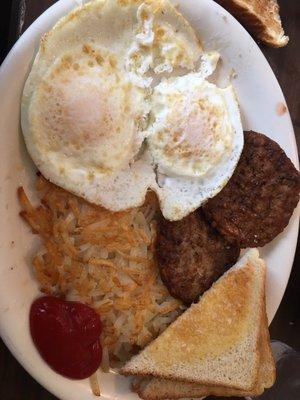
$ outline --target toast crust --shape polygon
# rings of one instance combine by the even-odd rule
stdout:
[[[280,11],[279,6],[276,0],[216,0],[219,4],[229,11],[233,15],[256,37],[263,42],[273,47],[283,47],[288,43],[289,37],[285,35],[282,26],[279,11]]]
[[[242,391],[226,387],[209,386],[186,383],[181,383],[178,387],[174,381],[164,379],[152,378],[138,378],[132,383],[132,388],[143,400],[153,400],[178,399],[186,397],[219,396],[238,396],[236,397],[258,396],[262,394],[266,388],[270,387],[274,384],[276,375],[275,364],[271,350],[267,319],[264,301],[264,310],[261,323],[260,338],[260,365],[256,385],[251,391]]]

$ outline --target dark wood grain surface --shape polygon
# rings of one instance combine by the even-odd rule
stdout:
[[[261,48],[273,69],[285,94],[294,125],[298,148],[300,149],[300,38],[300,0],[281,0],[281,12],[284,26],[290,38],[289,45],[281,49],[272,49],[261,46]],[[271,338],[282,341],[299,350],[300,350],[300,247],[299,241],[291,277],[286,292],[279,309],[270,327]],[[1,340],[0,342],[0,400],[55,400],[56,398],[44,389],[32,379],[11,355]],[[47,8],[56,2],[53,0],[25,0],[26,7],[24,24],[21,29],[25,29]]]

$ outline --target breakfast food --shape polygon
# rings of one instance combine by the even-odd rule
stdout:
[[[261,349],[260,335],[266,332],[265,307],[265,264],[259,257],[258,250],[254,249],[249,251],[204,294],[198,303],[193,305],[174,322],[155,340],[151,343],[139,354],[135,356],[120,370],[123,375],[135,375],[186,382],[208,386],[220,386],[237,389],[243,392],[249,392],[258,386],[258,373],[262,360],[263,351],[271,351]],[[274,378],[274,362],[269,356],[270,364],[269,372],[271,380],[266,380],[267,385],[272,385]],[[269,340],[264,346],[269,347]]]
[[[290,39],[286,36],[282,27],[279,11],[279,6],[277,0],[217,0],[217,2],[230,12],[239,20],[261,41],[273,47],[281,47],[286,45]]]
[[[299,201],[300,185],[300,174],[278,144],[266,136],[255,132],[245,132],[245,145],[238,165],[231,179],[222,191],[216,196],[208,201],[203,208],[207,216],[222,234],[230,239],[237,240],[242,248],[263,246],[275,238],[287,226],[293,212]]]
[[[255,396],[274,383],[274,363],[270,348],[265,305],[265,265],[256,250],[250,250],[236,263],[241,247],[262,245],[273,239],[286,225],[299,198],[300,182],[299,174],[277,144],[262,135],[251,132],[245,134],[245,145],[238,100],[233,86],[218,87],[211,75],[215,72],[220,56],[216,51],[205,51],[191,26],[168,0],[94,0],[78,8],[62,19],[44,36],[24,89],[21,107],[21,123],[27,149],[39,171],[36,186],[39,204],[33,205],[22,186],[18,191],[22,217],[42,240],[33,258],[33,268],[43,296],[33,302],[30,314],[30,327],[33,340],[42,357],[58,373],[71,378],[91,378],[94,393],[100,393],[95,373],[100,363],[103,371],[120,367],[123,374],[138,376],[133,388],[146,400],[214,395]]]
[[[185,309],[180,301],[170,296],[167,289],[161,281],[154,259],[154,243],[156,235],[155,216],[157,208],[156,199],[150,196],[142,207],[119,213],[114,213],[89,203],[56,186],[39,176],[37,180],[37,188],[40,204],[33,206],[22,188],[18,189],[22,208],[21,215],[31,227],[34,233],[39,234],[42,242],[33,257],[34,274],[43,293],[61,297],[71,301],[78,301],[90,306],[100,315],[103,327],[101,344],[103,348],[103,366],[105,370],[121,361],[128,359],[137,348],[142,348],[154,338]]]
[[[166,220],[162,218],[159,220],[156,244],[156,255],[163,283],[167,286],[172,296],[176,297],[188,304],[198,300],[199,296],[203,294],[206,290],[210,288],[213,282],[236,262],[240,251],[238,245],[227,240],[214,229],[206,220],[201,209],[196,212],[192,213],[180,221],[172,222]]]
[[[152,187],[159,197],[162,212],[165,218],[171,220],[179,220],[197,208],[207,199],[219,192],[225,185],[232,174],[240,156],[243,143],[239,110],[234,90],[231,86],[221,90],[215,85],[206,81],[199,73],[163,80],[154,88],[151,100],[150,124],[148,128],[147,141],[149,145],[149,150],[156,166],[157,187]]]
[[[49,33],[45,35],[24,88],[21,110],[21,123],[27,149],[40,172],[53,183],[91,202],[102,206],[111,211],[120,211],[142,205],[149,188],[157,193],[162,212],[167,219],[179,220],[197,208],[206,200],[222,189],[234,171],[243,147],[243,134],[237,99],[232,85],[222,89],[206,80],[216,67],[219,57],[217,52],[205,53],[193,30],[187,22],[167,0],[153,0],[145,1],[95,0],[77,9],[59,21]],[[166,140],[170,135],[173,139],[172,144]]]
[[[259,341],[260,361],[260,365],[258,371],[258,377],[254,388],[249,391],[242,391],[237,389],[219,386],[209,386],[183,382],[168,379],[152,378],[135,378],[132,386],[134,391],[143,399],[148,400],[177,399],[182,398],[212,396],[223,396],[227,397],[232,396],[238,397],[255,396],[255,397],[260,395],[264,392],[265,388],[269,388],[273,385],[275,378],[275,373],[274,362],[269,340],[269,335],[266,315],[265,314],[261,324]]]

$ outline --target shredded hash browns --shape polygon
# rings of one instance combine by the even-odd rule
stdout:
[[[104,370],[120,361],[128,359],[132,354],[152,340],[174,320],[183,310],[182,303],[170,296],[166,287],[162,284],[153,254],[156,231],[155,216],[157,209],[156,199],[150,195],[142,207],[122,212],[114,213],[99,206],[93,205],[58,187],[39,175],[36,184],[41,203],[36,207],[31,203],[22,187],[19,188],[18,193],[22,209],[20,214],[30,226],[33,232],[41,237],[42,245],[32,261],[36,277],[42,292],[83,302],[94,308],[100,315],[104,326],[102,341]]]

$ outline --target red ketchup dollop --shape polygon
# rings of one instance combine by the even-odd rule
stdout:
[[[74,379],[83,379],[92,375],[99,367],[102,357],[102,349],[100,343],[100,336],[102,327],[99,315],[90,307],[81,303],[67,301],[51,296],[44,296],[35,300],[31,306],[30,315],[30,330],[33,341],[41,356],[52,369],[64,376]]]

